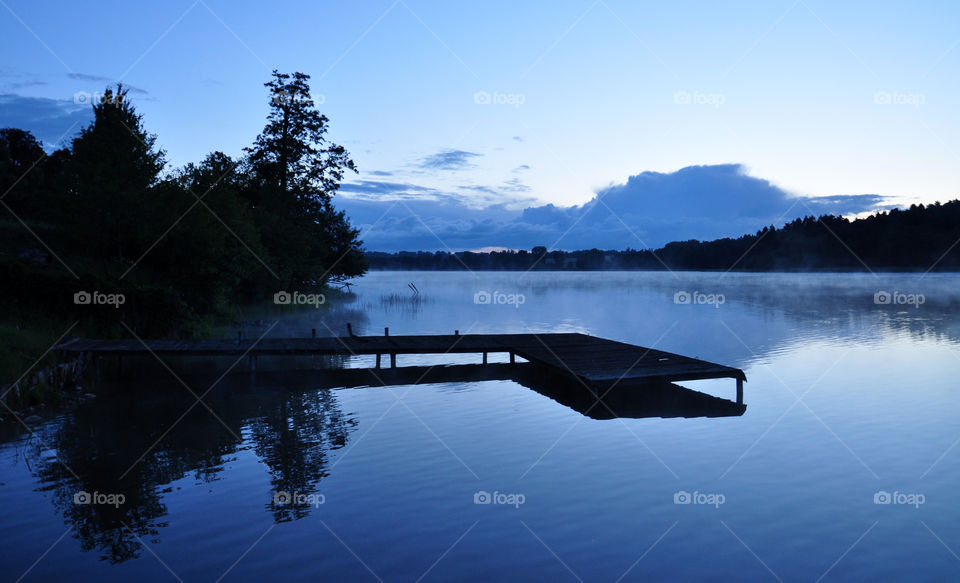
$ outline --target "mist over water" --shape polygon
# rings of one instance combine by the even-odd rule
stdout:
[[[208,390],[203,405],[161,365],[146,363],[127,380],[104,382],[96,399],[1,444],[0,562],[12,580],[81,580],[218,580],[322,579],[337,580],[556,580],[739,580],[830,581],[893,580],[938,581],[960,579],[960,526],[956,498],[959,426],[956,379],[960,370],[960,275],[760,274],[604,272],[532,273],[372,272],[319,308],[279,313],[247,327],[276,337],[345,334],[348,321],[356,334],[389,334],[580,332],[732,365],[746,371],[746,413],[741,417],[595,420],[508,379],[380,388],[331,388],[318,371],[280,371],[280,362],[266,362],[254,377],[241,365],[218,381],[228,362],[173,368],[197,396]],[[400,367],[479,362],[479,355],[398,356]],[[732,380],[681,383],[722,398],[734,397]],[[346,367],[369,366],[372,356],[340,361]],[[301,359],[302,369],[331,364]]]

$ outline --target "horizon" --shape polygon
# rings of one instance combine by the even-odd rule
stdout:
[[[428,205],[397,221],[397,233],[375,233],[388,241],[422,222],[421,246],[438,237],[448,248],[543,245],[565,249],[560,230],[520,245],[498,240],[460,242],[444,231],[451,221],[433,219],[437,201],[451,204],[458,220],[484,222],[483,210],[504,216],[549,205],[570,210],[649,172],[670,175],[691,167],[736,166],[744,176],[768,182],[788,199],[874,195],[880,200],[843,209],[847,217],[887,207],[956,199],[956,180],[959,41],[947,25],[960,7],[934,1],[907,8],[871,6],[871,11],[800,1],[774,6],[756,2],[731,11],[705,4],[692,14],[677,7],[640,8],[601,0],[572,7],[511,6],[511,19],[494,18],[499,12],[399,0],[355,7],[319,7],[296,2],[266,15],[252,8],[197,0],[172,6],[69,6],[52,15],[27,2],[8,2],[2,12],[5,54],[17,57],[0,68],[1,125],[32,130],[48,147],[69,138],[92,117],[88,101],[115,82],[123,82],[173,169],[218,150],[237,157],[260,130],[269,99],[263,85],[273,69],[307,72],[319,110],[330,118],[331,139],[349,149],[361,172],[346,178],[336,203],[364,230],[386,229],[357,210],[373,199],[381,215],[394,203]],[[628,229],[630,239],[652,247],[691,234],[678,229],[660,235],[656,227],[620,218],[630,210],[609,209]],[[105,37],[106,13],[126,15],[126,26],[110,31],[112,51],[101,51],[95,39]],[[756,216],[750,201],[729,200],[750,225],[767,224],[779,211]],[[307,28],[321,25],[323,45],[309,44]],[[702,226],[699,240],[733,234]],[[391,245],[381,242],[371,250],[387,250]]]

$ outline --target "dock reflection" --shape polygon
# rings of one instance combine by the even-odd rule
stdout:
[[[504,380],[513,381],[593,419],[634,418],[717,417],[740,416],[744,414],[746,405],[689,389],[673,383],[645,383],[622,381],[609,390],[595,390],[577,379],[531,363],[511,364],[477,364],[369,369],[361,368],[311,372],[313,383],[321,388],[405,385]]]
[[[261,504],[277,523],[305,518],[314,508],[308,504],[284,503],[277,493],[294,492],[307,497],[320,491],[320,482],[329,476],[333,451],[345,447],[358,422],[342,410],[335,388],[497,381],[513,381],[593,419],[665,417],[714,417],[742,415],[746,406],[674,385],[622,385],[599,397],[580,382],[530,363],[301,371],[231,375],[226,383],[204,396],[204,407],[183,387],[158,380],[106,385],[95,403],[84,403],[70,414],[37,429],[24,448],[25,460],[43,490],[51,493],[53,505],[72,529],[82,548],[116,564],[143,554],[143,540],[155,540],[167,523],[166,493],[185,477],[200,486],[219,480],[225,463],[243,450],[251,449],[269,473],[271,491],[262,493]],[[210,381],[204,377],[189,377],[200,388]],[[89,496],[110,496],[106,504]]]

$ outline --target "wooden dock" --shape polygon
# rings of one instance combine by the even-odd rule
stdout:
[[[256,369],[257,357],[287,355],[376,355],[376,368],[380,368],[382,355],[390,356],[390,367],[395,369],[398,355],[421,354],[482,354],[482,362],[487,365],[488,353],[507,353],[514,364],[517,356],[553,372],[571,376],[599,391],[620,383],[670,383],[694,380],[730,378],[736,380],[737,404],[743,404],[743,383],[747,378],[742,370],[689,357],[578,333],[410,335],[390,336],[386,329],[384,336],[360,336],[297,338],[277,338],[222,340],[109,340],[74,339],[57,346],[61,353],[83,354],[92,357],[112,355],[121,363],[124,356],[144,355],[173,356],[247,356],[252,371]]]

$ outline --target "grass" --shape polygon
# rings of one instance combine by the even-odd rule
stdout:
[[[60,389],[44,383],[36,383],[28,387],[24,386],[25,382],[30,380],[35,373],[57,362],[56,354],[49,350],[57,340],[69,327],[69,322],[59,326],[50,321],[28,325],[11,322],[0,323],[0,386],[4,386],[20,381],[19,390],[11,390],[6,396],[7,405],[15,410],[31,406],[58,402],[62,397]]]

